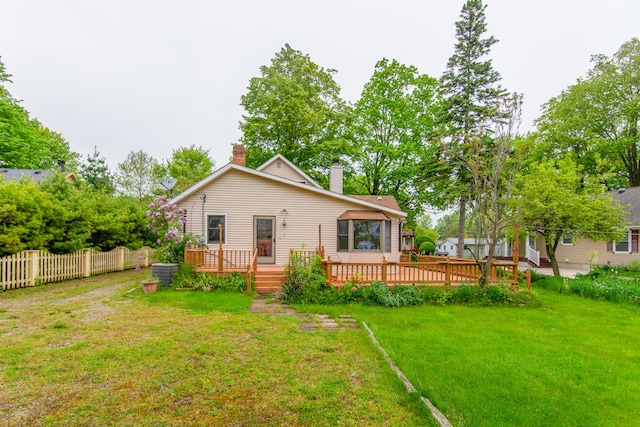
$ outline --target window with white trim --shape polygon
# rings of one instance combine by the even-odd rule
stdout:
[[[221,238],[224,245],[226,242],[226,214],[208,214],[207,217],[207,244],[220,244]],[[222,227],[222,237],[220,234],[220,230],[219,225],[223,226]]]
[[[565,233],[562,237],[562,239],[561,244],[564,246],[570,246],[575,245],[575,238],[574,234],[569,232],[570,233]]]
[[[613,241],[613,252],[616,253],[622,253],[627,254],[631,253],[631,243],[630,245],[631,239],[631,231],[628,231],[624,236],[622,240],[618,242]]]

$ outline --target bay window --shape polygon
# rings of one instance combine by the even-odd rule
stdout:
[[[337,250],[341,252],[366,251],[391,252],[391,239],[392,233],[391,226],[391,222],[387,216],[381,212],[357,211],[347,211],[337,219]]]

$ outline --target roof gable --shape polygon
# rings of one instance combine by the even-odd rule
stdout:
[[[367,208],[385,212],[394,216],[407,217],[406,213],[401,211],[399,207],[397,209],[379,204],[369,201],[329,191],[322,188],[302,183],[258,170],[253,169],[230,163],[216,171],[208,177],[195,184],[172,199],[172,203],[178,203],[193,194],[203,189],[212,184],[218,179],[231,171],[236,171],[262,179],[285,184],[297,188],[320,195],[346,201]],[[384,196],[389,197],[393,198],[393,196]],[[233,192],[233,189],[228,190]]]
[[[323,188],[300,169],[294,165],[290,161],[280,154],[277,154],[257,168],[256,170],[274,175],[297,182],[312,186],[318,188]]]

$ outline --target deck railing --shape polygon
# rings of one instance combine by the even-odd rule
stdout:
[[[526,249],[526,257],[529,261],[533,262],[536,266],[540,266],[540,252],[529,246],[527,246]]]
[[[340,282],[357,280],[365,283],[373,281],[380,281],[392,284],[442,284],[447,285],[452,284],[473,283],[477,281],[481,273],[479,264],[471,260],[447,259],[437,258],[437,261],[423,262],[411,262],[389,263],[385,261],[381,263],[352,263],[332,262],[330,258],[322,262],[329,281],[334,281]],[[505,281],[517,285],[517,263],[494,261],[489,276],[489,282]]]
[[[215,272],[246,271],[247,266],[253,263],[255,250],[226,250],[202,248],[185,248],[184,261],[195,266],[197,270]]]
[[[291,268],[294,261],[299,265],[309,266],[316,256],[319,256],[322,260],[324,256],[324,247],[321,247],[314,250],[306,250],[290,249],[289,262],[289,267]]]

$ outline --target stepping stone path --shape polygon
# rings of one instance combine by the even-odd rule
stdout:
[[[300,324],[300,330],[310,332],[324,330],[359,330],[358,322],[350,315],[340,315],[337,319],[325,314],[316,314],[300,313],[291,307],[287,305],[274,302],[270,302],[265,298],[254,298],[251,306],[248,312],[271,314],[276,316],[287,315],[291,315],[306,320]]]

